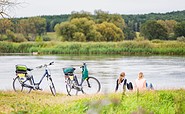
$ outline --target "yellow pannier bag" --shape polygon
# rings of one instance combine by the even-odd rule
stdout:
[[[24,78],[26,75],[27,74],[20,73],[16,75],[20,77],[20,78]]]

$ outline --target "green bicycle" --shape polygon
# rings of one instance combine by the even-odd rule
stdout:
[[[99,92],[100,92],[100,90],[101,86],[99,81],[95,77],[89,76],[88,71],[86,64],[87,63],[83,63],[83,66],[79,68],[82,68],[82,78],[80,84],[79,82],[76,75],[74,75],[74,70],[76,69],[72,67],[64,68],[63,67],[63,71],[65,75],[66,90],[67,90],[68,95],[77,95],[80,90],[83,94],[95,94]]]

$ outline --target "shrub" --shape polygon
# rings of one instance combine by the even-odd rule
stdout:
[[[184,42],[185,42],[185,37],[183,36],[179,37],[177,37],[177,41]]]
[[[28,40],[24,37],[24,35],[23,34],[16,34],[14,40],[13,38],[13,42],[24,42]]]

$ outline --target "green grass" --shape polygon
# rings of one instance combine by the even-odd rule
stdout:
[[[67,96],[63,94],[59,94],[55,97],[50,94],[52,93],[47,93],[42,91],[40,92],[34,92],[34,91],[29,94],[25,94],[17,93],[10,91],[0,91],[0,113],[26,114],[24,113],[31,114],[39,113],[48,114],[84,114],[88,113],[91,114],[95,113],[102,114],[131,114],[129,113],[136,114],[183,114],[185,111],[185,90],[181,89],[182,90],[161,90],[151,91],[139,93],[132,92],[128,92],[124,95],[120,93],[101,94],[95,95],[91,95],[71,96]]]
[[[97,54],[126,55],[185,55],[185,42],[171,41],[163,41],[159,42],[153,41],[148,41],[144,40],[142,41],[132,41],[112,42],[63,42],[59,41],[41,42],[28,42],[18,43],[4,42],[0,42],[0,53],[27,53],[38,52],[41,54],[84,54],[93,55]]]

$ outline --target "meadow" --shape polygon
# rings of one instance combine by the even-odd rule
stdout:
[[[0,91],[0,113],[25,114],[31,114],[35,113],[44,114],[185,114],[185,89],[180,89],[178,90],[159,90],[143,92],[139,93],[139,92],[114,93],[104,94],[90,95],[68,96],[59,92],[55,97],[49,93],[41,91],[37,92],[36,91],[29,94],[17,93],[10,91]]]

